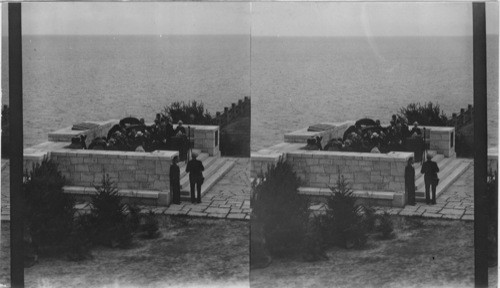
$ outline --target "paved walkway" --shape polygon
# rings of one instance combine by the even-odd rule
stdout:
[[[417,202],[416,206],[410,206],[408,205],[404,208],[381,208],[382,211],[386,211],[392,215],[411,216],[417,216],[433,218],[451,219],[469,221],[474,221],[474,166],[472,162],[469,167],[451,186],[438,197],[435,205],[428,205],[422,202]]]
[[[195,217],[221,218],[230,219],[249,220],[251,211],[250,204],[251,183],[250,182],[250,158],[228,158],[236,162],[232,169],[209,190],[202,198],[202,203],[197,204],[193,204],[189,202],[183,202],[179,205],[172,204],[168,208],[162,207],[151,208],[149,207],[143,207],[144,212],[151,210],[157,214],[178,215],[185,215]]]

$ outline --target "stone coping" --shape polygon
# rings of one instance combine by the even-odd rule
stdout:
[[[32,155],[41,154],[41,153],[45,154],[50,151],[63,149],[71,144],[64,142],[59,142],[47,141],[42,143],[41,143],[31,147],[25,148],[24,147],[23,153],[25,157],[28,155]]]
[[[292,155],[296,157],[301,157],[301,156],[309,158],[312,156],[314,158],[350,158],[362,160],[400,161],[406,162],[409,157],[413,157],[413,152],[391,152],[386,154],[382,153],[374,153],[356,152],[334,151],[323,151],[315,150],[311,151],[305,150],[301,150],[299,151],[291,151],[286,154]]]
[[[119,189],[118,194],[123,197],[137,198],[141,198],[158,199],[160,191],[137,190],[127,189]],[[93,195],[97,193],[96,189],[93,187],[70,186],[69,186],[63,186],[63,193],[82,195]]]
[[[384,191],[375,191],[377,192],[372,191],[354,190],[353,192],[353,196],[360,198],[380,199],[393,200],[396,192]],[[299,194],[303,195],[318,196],[330,196],[333,192],[328,188],[305,187],[299,187],[298,190]]]
[[[488,158],[498,158],[498,154],[499,150],[498,147],[492,147],[488,148],[487,152]]]
[[[283,154],[281,153],[260,154],[258,153],[251,153],[251,159],[254,160],[273,160],[278,161],[279,159]]]
[[[65,136],[70,135],[75,136],[79,135],[84,134],[90,130],[92,130],[93,129],[81,130],[72,130],[73,126],[69,126],[52,132],[49,132],[49,137],[58,135]],[[103,126],[115,123],[118,124],[120,120],[114,119],[110,119],[112,120],[100,121],[83,121],[81,122],[92,123],[99,125],[100,127]]]
[[[156,150],[152,152],[142,152],[124,151],[102,150],[92,150],[70,149],[65,149],[63,150],[57,150],[51,151],[52,154],[57,155],[74,156],[85,155],[89,155],[98,157],[119,158],[147,159],[156,158],[167,158],[171,160],[174,156],[178,156],[178,151],[160,150]]]

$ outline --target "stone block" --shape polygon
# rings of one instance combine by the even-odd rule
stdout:
[[[71,157],[70,159],[70,163],[73,164],[79,164],[83,163],[83,157]]]

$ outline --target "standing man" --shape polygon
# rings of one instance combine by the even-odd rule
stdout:
[[[431,203],[430,198],[430,192],[429,190],[431,185],[432,187],[432,204],[436,204],[436,189],[439,179],[437,175],[439,171],[438,165],[434,162],[432,160],[432,155],[428,154],[427,155],[427,161],[423,163],[421,170],[421,173],[424,174],[425,189],[426,197],[426,203],[429,204]]]
[[[204,167],[201,161],[197,160],[197,154],[192,152],[192,159],[187,164],[186,168],[186,172],[189,173],[190,188],[191,200],[192,203],[195,203],[195,184],[197,189],[197,203],[201,203],[201,186],[203,183],[204,179],[202,171],[204,171]]]
[[[169,178],[170,176],[170,188],[173,194],[173,201],[171,201],[175,204],[180,204],[180,169],[177,164],[179,159],[178,156],[174,156],[172,163],[170,167]]]
[[[408,159],[407,165],[405,168],[405,188],[407,197],[407,201],[408,205],[416,206],[415,205],[415,170],[413,167],[413,156]]]

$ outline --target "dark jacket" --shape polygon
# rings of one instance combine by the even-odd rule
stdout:
[[[203,176],[202,171],[204,171],[204,167],[201,161],[200,161],[196,159],[193,159],[189,161],[186,166],[186,172],[189,173],[189,179],[192,180],[198,180],[202,178]]]
[[[178,183],[180,180],[180,167],[175,164],[171,164],[170,169],[169,175],[171,184],[172,183]]]
[[[186,134],[186,129],[182,126],[177,126],[177,127],[174,132],[174,135],[177,135],[179,131],[180,132],[183,134]]]
[[[405,183],[407,187],[407,188],[412,189],[414,190],[415,186],[415,170],[412,165],[407,165],[405,168]]]
[[[166,139],[170,139],[171,137],[175,136],[175,133],[173,127],[169,122],[166,126],[166,130],[165,133]]]
[[[437,174],[439,171],[439,169],[437,163],[432,161],[433,160],[428,160],[422,164],[421,173],[424,174],[424,180],[428,181],[438,179]]]

